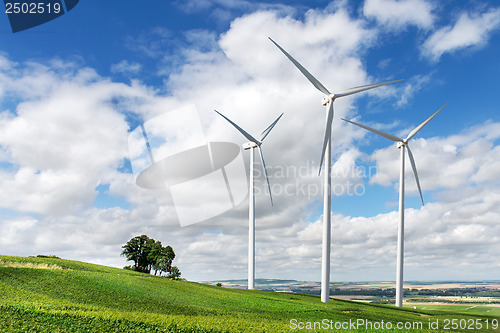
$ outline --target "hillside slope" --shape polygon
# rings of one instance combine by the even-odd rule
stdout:
[[[125,270],[62,259],[0,256],[0,332],[77,332],[81,331],[102,332],[278,332],[297,331],[298,325],[322,321],[331,327],[345,323],[345,332],[354,331],[352,323],[361,324],[358,329],[366,328],[367,321],[378,326],[377,332],[415,331],[411,330],[395,330],[397,323],[402,322],[427,331],[430,322],[439,321],[439,328],[443,328],[447,320],[456,319],[471,323],[482,323],[482,332],[486,331],[486,323],[492,328],[492,317],[477,317],[435,312],[421,313],[389,307],[334,300],[327,304],[321,303],[319,298],[315,296],[220,288],[186,281],[172,281],[168,279]],[[387,323],[391,323],[393,329],[382,330],[380,325],[382,321],[387,329]]]

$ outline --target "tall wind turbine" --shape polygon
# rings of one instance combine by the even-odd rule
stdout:
[[[334,114],[333,102],[337,98],[346,96],[385,85],[403,80],[398,80],[379,83],[356,87],[337,93],[332,93],[289,54],[273,40],[269,38],[284,54],[302,73],[313,85],[317,89],[324,94],[322,101],[322,105],[326,107],[326,126],[322,150],[319,167],[319,175],[321,172],[321,167],[325,159],[324,188],[323,227],[322,254],[322,269],[321,292],[321,298],[322,302],[329,302],[330,266],[331,225],[331,130]]]
[[[271,203],[273,206],[273,201],[266,167],[261,147],[262,143],[279,120],[282,117],[283,113],[261,133],[260,140],[258,140],[240,127],[228,118],[216,110],[213,110],[216,112],[231,124],[246,138],[250,141],[242,145],[245,150],[250,150],[250,170],[249,199],[249,242],[248,265],[248,289],[255,289],[255,210],[254,183],[254,149],[258,148],[268,187]]]
[[[403,277],[404,255],[404,182],[405,160],[405,149],[407,149],[409,158],[413,171],[423,206],[424,202],[419,181],[418,175],[413,155],[407,142],[414,137],[425,125],[441,111],[447,104],[446,104],[410,132],[406,139],[402,139],[398,137],[342,118],[343,120],[368,130],[390,140],[397,142],[397,147],[401,149],[400,158],[400,172],[399,195],[399,217],[398,232],[397,255],[396,291],[396,298],[395,305],[398,307],[402,307],[403,292]]]

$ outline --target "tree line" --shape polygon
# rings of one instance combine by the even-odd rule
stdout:
[[[130,239],[126,244],[122,246],[123,250],[121,255],[126,257],[128,261],[133,261],[135,265],[123,267],[126,269],[130,269],[136,271],[150,274],[153,269],[155,275],[165,273],[170,278],[177,279],[181,277],[181,272],[177,266],[172,266],[172,263],[175,258],[175,253],[171,246],[162,246],[162,243],[151,238],[146,235],[141,235]]]

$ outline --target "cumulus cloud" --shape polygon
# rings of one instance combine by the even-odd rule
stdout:
[[[414,25],[423,29],[428,29],[433,26],[434,16],[432,12],[434,8],[433,4],[427,1],[423,0],[366,0],[363,8],[363,12],[366,17],[375,19],[380,24],[392,29],[398,29],[410,25]]]
[[[442,55],[446,53],[452,53],[462,49],[474,47],[481,47],[488,41],[493,31],[498,29],[500,22],[500,8],[495,8],[484,12],[465,12],[460,15],[454,25],[444,27],[434,32],[424,43],[422,49],[422,54],[427,57],[435,61],[439,60]]]
[[[415,159],[422,188],[426,190],[459,188],[471,184],[481,184],[488,181],[497,181],[500,175],[494,158],[498,153],[498,148],[494,143],[499,135],[500,123],[488,122],[482,125],[470,128],[459,134],[444,138],[437,137],[431,138],[414,138],[410,144]],[[377,150],[371,155],[375,161],[378,173],[369,181],[375,184],[386,185],[395,184],[399,178],[399,152],[394,144],[386,148]],[[410,166],[406,170],[408,193],[418,194]],[[423,135],[420,131],[417,137]]]
[[[123,138],[128,128],[123,116],[111,107],[111,100],[127,90],[124,85],[106,82],[84,68],[73,73],[57,73],[46,67],[36,66],[36,70],[31,72],[14,71],[9,73],[10,78],[8,90],[12,94],[22,96],[31,87],[32,91],[28,94],[28,98],[18,104],[16,110],[4,111],[0,123],[1,132],[0,139],[6,161],[16,166],[14,170],[2,171],[1,176],[2,185],[9,191],[2,191],[2,205],[9,208],[47,214],[56,214],[72,212],[87,205],[91,205],[96,192],[94,190],[103,174],[120,166],[125,155],[126,142]],[[43,88],[37,89],[43,79]]]

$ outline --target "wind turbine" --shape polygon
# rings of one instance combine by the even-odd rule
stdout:
[[[317,89],[324,94],[322,101],[322,105],[326,107],[326,125],[322,150],[319,167],[319,175],[321,172],[321,167],[325,159],[324,188],[323,227],[322,254],[322,269],[321,292],[321,298],[322,302],[329,302],[330,266],[331,225],[331,130],[334,113],[333,103],[336,98],[343,97],[392,83],[402,81],[398,80],[379,83],[356,87],[348,89],[339,93],[332,93],[320,82],[312,75],[297,61],[273,40],[269,38],[284,54],[302,73],[313,85]]]
[[[250,141],[242,145],[245,150],[250,150],[250,170],[249,199],[249,242],[248,265],[248,289],[255,289],[255,211],[254,180],[254,149],[258,148],[268,187],[271,203],[273,206],[273,201],[266,167],[261,146],[264,140],[282,116],[283,113],[261,133],[260,140],[258,140],[240,127],[228,118],[216,110],[213,110],[216,112],[231,124],[246,138]]]
[[[397,147],[401,149],[400,158],[399,208],[398,240],[397,249],[397,261],[396,284],[396,298],[395,305],[398,307],[402,307],[403,292],[403,277],[404,255],[404,182],[405,160],[405,149],[407,149],[409,158],[413,171],[423,206],[424,202],[417,171],[413,155],[407,142],[414,137],[422,128],[444,108],[448,104],[446,104],[410,132],[406,139],[402,139],[396,136],[342,118],[345,121],[356,125],[390,140],[397,142]]]

